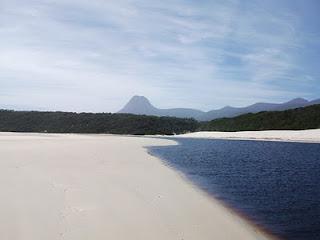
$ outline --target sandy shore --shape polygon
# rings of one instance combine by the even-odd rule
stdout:
[[[1,239],[9,240],[55,240],[59,239],[78,240],[104,240],[108,239],[121,240],[156,240],[186,240],[191,239],[250,240],[265,239],[263,236],[236,216],[232,214],[213,199],[209,198],[180,177],[177,173],[162,164],[160,160],[149,155],[143,147],[149,145],[166,145],[175,143],[167,140],[138,137],[79,135],[20,134],[0,133],[0,187],[1,191],[0,220],[0,233]]]
[[[278,141],[301,142],[320,143],[320,129],[314,129],[312,130],[300,130],[296,131],[288,130],[284,130],[262,131],[253,131],[231,132],[199,132],[191,133],[180,135],[174,137],[201,138],[224,139],[231,139],[254,140],[259,140]]]

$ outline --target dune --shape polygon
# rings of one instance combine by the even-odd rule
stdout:
[[[280,141],[297,142],[320,143],[320,129],[313,129],[311,130],[281,130],[259,131],[250,131],[228,132],[220,132],[214,131],[208,132],[202,131],[204,132],[197,132],[184,134],[175,136],[175,137],[188,138],[197,138],[218,139],[222,139],[255,140]]]
[[[116,240],[173,239],[181,240],[196,239],[246,240],[268,239],[263,234],[227,209],[214,199],[210,198],[184,179],[173,170],[164,165],[160,160],[148,154],[144,146],[177,144],[173,141],[152,138],[97,135],[30,134],[0,133],[0,180],[1,194],[0,217],[0,239],[21,240],[65,239],[72,240],[99,240],[112,239]]]

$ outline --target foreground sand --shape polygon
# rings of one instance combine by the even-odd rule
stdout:
[[[58,239],[81,240],[104,240],[108,239],[119,240],[156,240],[190,240],[201,239],[237,240],[266,239],[251,227],[232,214],[214,200],[210,199],[181,178],[177,173],[162,164],[160,160],[149,155],[143,147],[149,145],[166,145],[175,143],[167,140],[133,137],[83,135],[17,134],[0,133],[0,203],[0,235],[3,240],[54,240]]]
[[[197,132],[179,135],[174,137],[201,138],[224,139],[231,139],[254,140],[260,140],[279,141],[302,142],[311,142],[320,143],[320,129],[315,129],[311,130],[299,130],[295,131],[291,130],[284,130],[262,131],[257,131],[223,132]]]

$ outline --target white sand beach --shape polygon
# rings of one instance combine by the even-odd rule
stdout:
[[[158,159],[148,154],[144,146],[176,144],[172,141],[152,138],[96,135],[28,134],[0,133],[0,202],[0,237],[4,240],[55,240],[59,239],[76,240],[104,240],[108,239],[119,240],[193,240],[197,239],[242,240],[267,239],[259,232],[189,183],[173,170],[167,167]]]
[[[197,132],[179,135],[174,137],[191,138],[196,138],[227,139],[250,140],[259,140],[276,141],[299,142],[320,143],[320,129],[314,129],[310,130],[283,130],[261,131],[251,131],[229,132]]]

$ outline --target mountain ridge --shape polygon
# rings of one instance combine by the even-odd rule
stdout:
[[[222,108],[213,110],[207,112],[195,109],[189,108],[179,108],[163,109],[157,108],[151,104],[151,103],[146,97],[142,96],[134,95],[130,100],[118,113],[128,113],[140,115],[165,116],[177,117],[184,118],[193,118],[199,121],[208,121],[220,118],[226,118],[235,117],[243,114],[252,113],[256,113],[264,111],[280,111],[292,109],[318,104],[320,104],[320,99],[309,101],[303,98],[296,98],[286,102],[282,103],[272,103],[260,102],[252,104],[248,106],[242,107],[238,107],[226,106]]]

